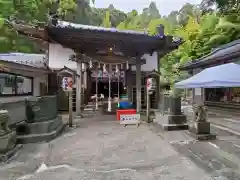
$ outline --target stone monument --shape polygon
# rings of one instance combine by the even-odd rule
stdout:
[[[15,153],[18,148],[19,150],[20,145],[16,146],[16,132],[9,129],[8,126],[9,114],[7,110],[0,110],[0,161],[4,161],[8,159],[10,157]]]
[[[167,97],[168,101],[168,111],[165,115],[165,111],[159,112],[156,115],[156,119],[155,121],[159,124],[160,124],[163,129],[168,131],[175,130],[184,130],[188,129],[187,119],[186,115],[182,113],[181,108],[181,97],[179,93],[175,90]],[[161,107],[164,109],[165,109],[165,107]]]
[[[189,131],[192,136],[193,136],[198,140],[209,140],[216,139],[216,135],[211,134],[210,129],[210,122],[207,121],[207,110],[206,106],[198,104],[194,104],[196,105],[193,105],[193,120],[194,120],[191,126],[190,127]]]
[[[58,118],[57,101],[57,97],[55,96],[44,96],[40,97],[29,97],[25,99],[26,111],[26,118],[25,122],[18,124],[16,129],[17,133],[17,140],[21,143],[30,143],[42,141],[48,141],[54,138],[62,131],[65,126],[65,124],[63,124],[62,120],[59,116]]]

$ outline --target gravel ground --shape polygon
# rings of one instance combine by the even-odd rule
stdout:
[[[158,127],[145,124],[141,124],[140,127],[132,126],[128,126],[125,128],[116,121],[114,116],[106,115],[96,115],[96,116],[74,121],[78,124],[75,128],[69,129],[56,139],[48,143],[34,144],[30,144],[26,145],[7,163],[0,165],[0,180],[55,180],[59,179],[64,180],[141,180],[204,180],[216,179],[212,177],[213,171],[207,171],[199,165],[196,160],[191,158],[191,152],[188,151],[189,147],[194,147],[197,152],[199,147],[203,147],[201,152],[206,152],[205,146],[211,146],[206,143],[201,145],[196,142],[184,132],[164,132],[158,129]],[[237,161],[229,165],[229,167],[236,168]]]

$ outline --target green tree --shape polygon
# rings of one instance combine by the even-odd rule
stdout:
[[[102,25],[107,28],[110,28],[111,26],[110,16],[110,12],[108,10],[105,15],[105,18],[103,20],[103,24]]]
[[[193,5],[189,3],[185,4],[180,10],[171,12],[168,16],[160,17],[160,12],[158,17],[156,16],[150,15],[150,9],[154,9],[152,3],[148,8],[144,8],[142,14],[133,13],[134,11],[128,14],[127,18],[116,27],[120,29],[127,29],[144,31],[147,28],[150,35],[156,34],[156,27],[160,24],[164,25],[165,34],[177,36],[183,38],[184,42],[177,50],[175,50],[161,58],[161,69],[162,78],[168,82],[173,83],[177,80],[186,77],[185,73],[179,71],[179,66],[193,60],[196,60],[206,55],[214,48],[240,38],[240,24],[239,7],[240,5],[239,0],[203,0],[206,1],[198,5]],[[215,5],[218,6],[216,10],[212,7]],[[211,10],[206,11],[207,7]]]
[[[183,38],[184,42],[178,49],[168,54],[160,60],[161,65],[164,69],[163,78],[167,79],[168,82],[173,83],[178,80],[182,78],[186,77],[186,74],[178,70],[179,66],[183,65],[189,61],[194,60],[203,56],[210,52],[212,48],[209,44],[209,39],[214,35],[216,27],[218,23],[219,19],[215,14],[209,14],[202,16],[199,23],[197,19],[193,17],[189,17],[186,25],[182,27],[177,28],[173,30],[173,35]]]
[[[6,22],[13,22],[15,21],[28,24],[35,26],[38,26],[39,24],[43,24],[47,23],[49,17],[49,12],[60,16],[64,18],[71,12],[75,12],[77,6],[74,0],[60,0],[58,5],[54,0],[23,0],[25,1],[19,0],[10,0],[8,1],[4,0],[0,0],[0,52],[9,52],[13,51],[28,52],[39,52],[40,50],[39,45],[38,45],[26,38],[22,37],[9,26],[9,23],[3,23]],[[86,0],[80,0],[85,1]]]
[[[72,1],[76,1],[76,2],[75,6],[73,6],[69,9],[66,10],[66,12],[62,18],[63,19],[67,21],[70,21],[75,23],[84,24],[91,24],[91,20],[93,16],[93,10],[90,6],[91,1],[93,4],[94,2],[94,0],[77,0],[79,1],[74,0]]]
[[[233,13],[239,13],[240,7],[240,1],[238,0],[203,0],[201,4],[205,10],[211,9],[213,5],[216,5],[218,9],[221,14],[225,14],[225,15]]]
[[[151,18],[154,19],[160,18],[161,16],[155,2],[151,2],[148,9],[148,13]]]
[[[157,26],[161,24],[164,26],[164,33],[167,35],[169,35],[173,33],[173,26],[167,19],[163,19],[161,18],[159,19],[155,19],[151,20],[148,26],[148,32],[150,35],[154,35],[158,33],[156,30]]]
[[[178,19],[179,12],[177,11],[173,11],[166,17],[162,17],[165,19],[173,26],[175,27],[179,26]]]
[[[140,24],[141,19],[136,10],[133,10],[127,14],[127,18],[116,27],[119,29],[125,30],[123,29],[132,30],[139,30],[141,29]]]

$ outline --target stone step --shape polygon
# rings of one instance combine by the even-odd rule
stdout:
[[[16,129],[17,135],[21,135],[36,134],[40,134],[49,133],[55,130],[60,126],[62,126],[62,119],[60,119],[56,118],[51,120],[40,122],[30,123],[22,122],[16,125]]]
[[[17,138],[17,143],[21,144],[32,143],[44,142],[48,142],[52,140],[58,136],[58,135],[62,133],[67,125],[67,124],[63,123],[65,124],[63,124],[56,129],[51,132],[42,134],[34,134],[22,135],[18,135]]]

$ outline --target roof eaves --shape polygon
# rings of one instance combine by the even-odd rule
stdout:
[[[80,24],[70,23],[72,22],[60,21],[59,19],[57,26],[55,27],[66,28],[73,28],[85,30],[92,30],[108,32],[127,33],[125,34],[134,34],[147,35],[147,33],[139,31],[127,30],[119,30],[115,28],[109,28],[94,26]]]
[[[15,30],[20,34],[26,36],[30,38],[34,38],[39,39],[44,41],[46,40],[46,36],[45,27],[38,27],[26,24],[20,23],[11,22],[11,24],[10,24],[14,30]]]
[[[178,69],[183,70],[194,68],[194,66],[201,65],[201,64],[207,62],[205,61],[210,61],[214,59],[215,58],[219,58],[217,57],[211,57],[215,55],[216,56],[219,51],[230,48],[239,44],[240,44],[240,39],[233,41],[227,44],[220,46],[212,51],[212,52],[207,55],[204,56],[191,62],[189,62],[185,64]]]
[[[47,66],[46,68],[42,67],[38,67],[24,64],[18,63],[13,62],[5,60],[1,60],[2,64],[5,65],[18,65],[16,66],[21,67],[28,68],[34,71],[35,70],[37,70],[38,72],[38,70],[46,72],[50,72],[49,68]]]
[[[165,35],[156,35],[152,36],[147,33],[149,32],[143,31],[125,30],[120,30],[116,28],[109,28],[94,26],[79,24],[77,24],[65,21],[59,20],[55,27],[54,25],[53,27],[58,28],[64,28],[62,29],[72,28],[81,30],[86,31],[88,31],[86,30],[100,32],[113,33],[129,35],[143,36],[153,38],[160,39],[164,39],[165,37]]]

